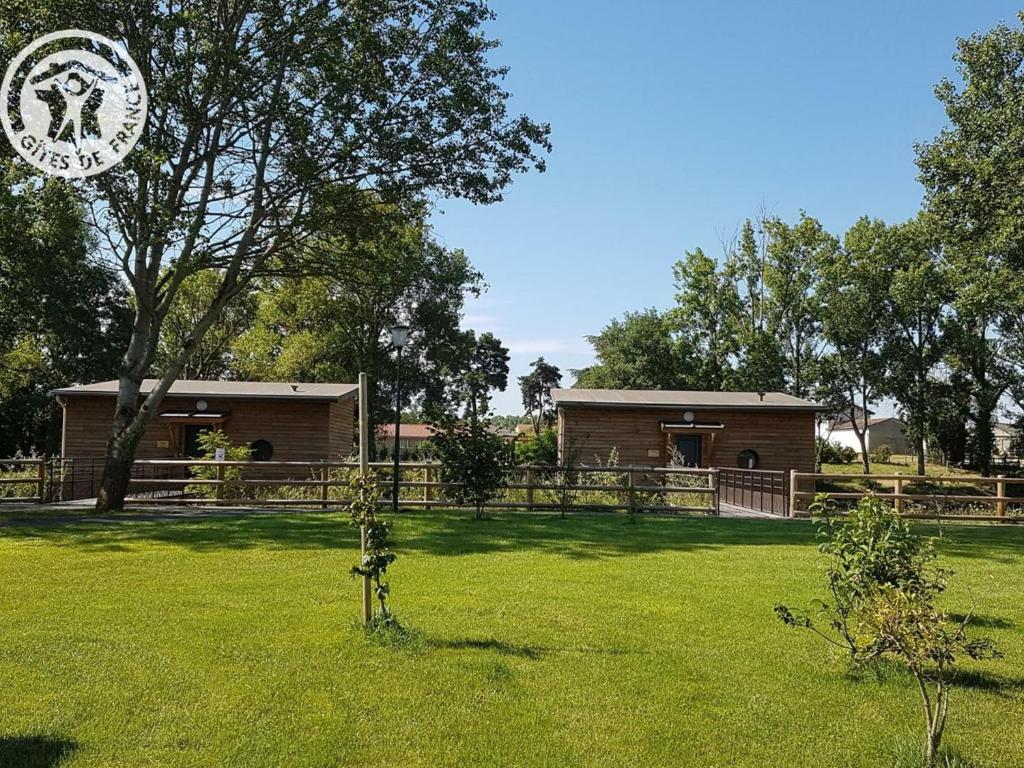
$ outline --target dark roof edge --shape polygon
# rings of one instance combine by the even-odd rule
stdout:
[[[196,397],[206,399],[229,400],[267,400],[278,401],[283,400],[333,402],[338,402],[358,396],[358,388],[351,391],[337,395],[303,394],[226,394],[195,391],[167,393],[164,398]],[[99,397],[109,398],[118,396],[116,392],[87,391],[70,388],[54,389],[49,392],[50,396]],[[148,395],[148,392],[140,392],[140,396]]]
[[[816,412],[829,410],[825,406],[814,403],[805,405],[791,404],[777,404],[717,405],[711,405],[695,403],[661,404],[584,401],[558,401],[555,407],[596,407],[612,409],[651,410],[678,410],[682,408],[687,408],[703,411],[806,411]]]

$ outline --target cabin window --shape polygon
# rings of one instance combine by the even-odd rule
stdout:
[[[249,445],[252,460],[259,462],[270,461],[273,455],[273,447],[270,441],[260,439],[253,442]]]
[[[737,467],[744,469],[756,469],[759,465],[759,456],[757,452],[751,449],[745,449],[738,454],[737,461]]]

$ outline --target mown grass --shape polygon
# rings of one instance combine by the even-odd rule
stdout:
[[[919,726],[917,693],[903,675],[856,678],[813,637],[784,628],[771,614],[777,599],[804,606],[820,593],[820,562],[809,522],[645,517],[632,525],[619,516],[502,515],[477,523],[464,512],[403,513],[396,522],[392,604],[413,633],[408,643],[370,643],[354,625],[359,590],[347,574],[356,557],[356,537],[340,514],[307,514],[184,521],[0,527],[0,766],[558,766],[800,766],[833,767],[888,766]],[[958,525],[944,529],[942,563],[959,571],[948,599],[961,608],[975,595],[984,631],[999,640],[1005,660],[969,664],[954,696],[948,739],[975,766],[1024,766],[1024,607],[1021,600],[1024,529]]]

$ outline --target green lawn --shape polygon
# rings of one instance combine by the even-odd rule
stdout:
[[[820,590],[820,565],[810,522],[644,518],[633,526],[618,516],[503,516],[476,523],[465,513],[404,513],[395,526],[397,561],[392,580],[394,606],[422,638],[408,648],[387,648],[369,643],[351,624],[358,611],[358,588],[346,573],[355,558],[355,537],[341,516],[322,514],[164,522],[0,528],[0,766],[552,766],[717,766],[846,768],[891,765],[891,750],[918,729],[918,696],[907,677],[855,681],[815,638],[784,628],[771,614],[776,599],[806,605]],[[1024,766],[1024,528],[953,525],[944,530],[943,563],[958,570],[950,602],[963,607],[970,589],[979,601],[979,616],[1006,653],[1006,660],[970,664],[953,701],[948,740],[977,766]]]

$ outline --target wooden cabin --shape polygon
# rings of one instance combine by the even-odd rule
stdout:
[[[216,428],[222,430],[233,443],[249,447],[254,461],[313,461],[345,459],[354,453],[353,425],[358,386],[349,384],[178,380],[171,387],[139,443],[135,458],[147,459],[200,457],[199,438],[203,432]],[[118,384],[117,380],[57,389],[53,392],[63,409],[62,455],[67,459],[103,458],[113,418]],[[141,386],[142,395],[151,391],[157,380],[146,379]]]
[[[563,459],[572,451],[578,464],[606,463],[614,448],[619,465],[642,466],[688,466],[813,472],[815,464],[815,413],[822,409],[815,403],[779,392],[734,392],[634,390],[558,389],[551,391],[557,409],[559,451]]]

